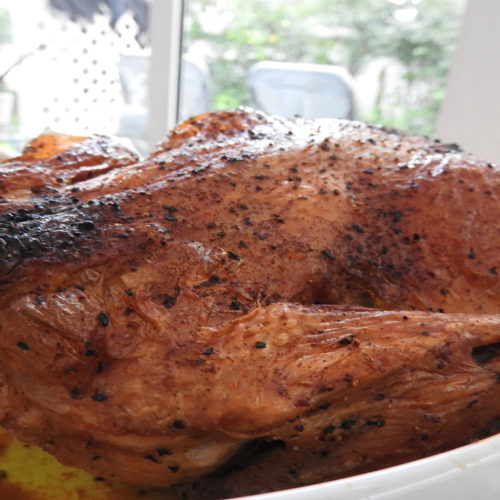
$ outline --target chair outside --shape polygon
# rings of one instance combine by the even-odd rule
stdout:
[[[181,79],[179,93],[179,112],[178,120],[183,121],[191,117],[210,110],[211,98],[211,85],[210,76],[207,66],[200,61],[190,58],[187,54],[183,54],[181,62]]]
[[[337,66],[314,64],[264,61],[254,64],[250,69],[248,82],[253,106],[264,111],[285,116],[291,116],[298,115],[310,118],[318,118],[329,117],[350,119],[353,117],[354,99],[350,74],[343,68]]]

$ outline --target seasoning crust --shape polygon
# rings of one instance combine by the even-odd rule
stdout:
[[[499,430],[500,400],[500,174],[497,167],[449,145],[382,127],[341,120],[286,119],[243,108],[200,115],[181,124],[144,160],[114,141],[100,136],[85,138],[46,133],[30,143],[22,156],[0,164],[0,423],[18,438],[50,451],[63,463],[83,467],[103,480],[159,486],[179,484],[185,498],[202,499],[232,497],[308,484],[390,466],[456,447]]]

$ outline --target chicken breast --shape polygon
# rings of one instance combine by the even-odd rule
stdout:
[[[381,468],[453,448],[497,431],[500,408],[500,173],[496,167],[447,145],[386,128],[345,121],[284,119],[245,109],[204,114],[177,126],[149,157],[139,162],[133,153],[103,137],[77,138],[48,134],[34,141],[23,156],[2,164],[0,170],[0,422],[16,437],[50,451],[64,463],[81,467],[106,480],[158,486],[178,484],[186,498],[221,498],[291,487]]]

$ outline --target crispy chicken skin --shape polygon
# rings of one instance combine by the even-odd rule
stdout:
[[[15,437],[44,447],[64,463],[81,467],[107,480],[158,486],[180,484],[185,498],[221,498],[292,487],[394,465],[455,447],[495,432],[500,416],[500,173],[496,167],[450,146],[393,130],[349,121],[284,119],[245,109],[201,115],[177,126],[145,161],[104,137],[79,138],[47,133],[33,141],[22,156],[0,165],[0,421]]]

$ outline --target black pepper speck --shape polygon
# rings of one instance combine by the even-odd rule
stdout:
[[[365,232],[364,228],[361,225],[357,224],[353,224],[351,227],[353,230],[361,234]]]
[[[172,427],[174,427],[176,429],[181,430],[185,429],[185,423],[181,420],[177,420],[179,419],[172,421]]]
[[[342,428],[348,430],[350,430],[356,423],[356,419],[345,419],[341,424]]]
[[[322,254],[330,260],[335,260],[335,256],[333,255],[329,249],[323,249],[321,252]]]
[[[97,393],[92,394],[91,399],[98,402],[102,402],[106,400],[107,399],[107,395],[104,395],[106,394],[95,392]]]
[[[107,327],[109,324],[109,318],[108,314],[104,312],[100,312],[97,316],[97,320],[100,322],[103,327]]]
[[[162,304],[167,308],[169,308],[176,304],[176,298],[170,295],[166,294],[163,299],[163,300]]]
[[[70,394],[71,398],[74,399],[79,399],[81,396],[81,391],[79,388],[75,387],[71,389]]]
[[[345,337],[339,340],[339,344],[344,345],[348,345],[353,343],[353,335],[347,337]]]
[[[163,205],[163,209],[164,209],[171,213],[176,212],[177,212],[177,208],[175,206],[169,205]]]
[[[231,251],[228,251],[228,257],[233,260],[240,261],[241,259],[239,255]]]
[[[156,450],[158,455],[160,456],[173,455],[173,452],[167,448],[159,448]]]

